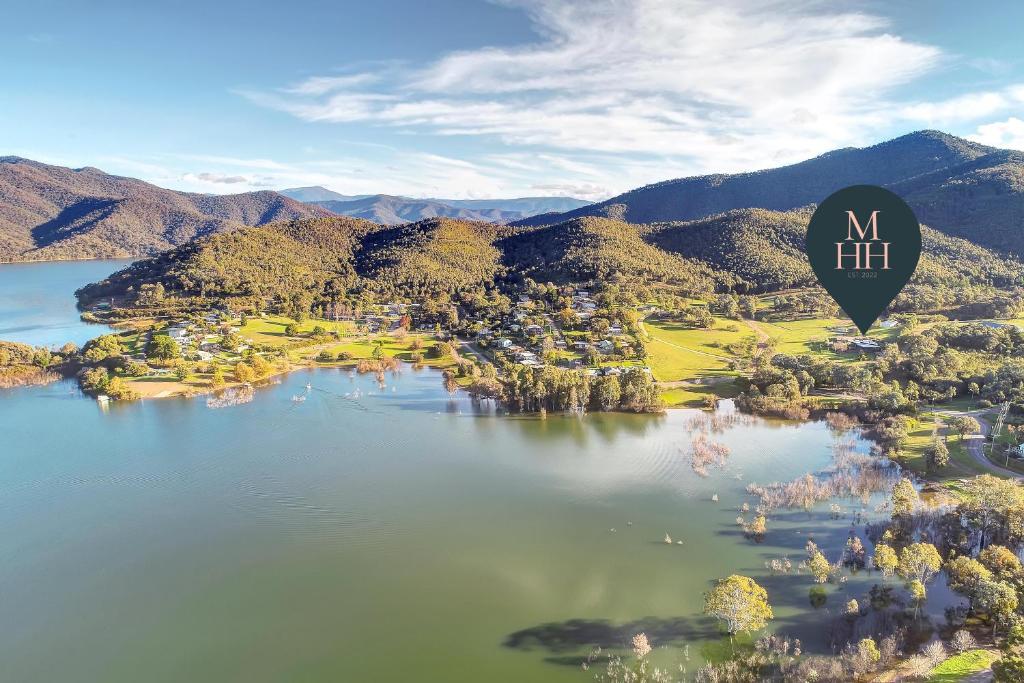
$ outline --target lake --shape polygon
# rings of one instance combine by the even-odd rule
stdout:
[[[37,346],[59,346],[69,341],[79,345],[105,331],[105,326],[84,323],[79,318],[74,291],[82,285],[100,280],[129,264],[132,260],[97,260],[93,261],[48,262],[16,264],[0,264],[0,340],[20,342]]]
[[[764,562],[784,555],[799,563],[809,533],[834,559],[861,504],[845,500],[838,520],[827,509],[773,512],[763,544],[744,539],[735,522],[748,483],[787,480],[828,467],[836,439],[822,423],[792,424],[753,419],[711,437],[732,449],[725,466],[698,477],[688,461],[695,411],[671,411],[665,416],[615,415],[508,417],[444,391],[439,373],[406,369],[384,381],[332,368],[290,373],[243,405],[211,410],[205,398],[150,400],[104,407],[80,394],[72,381],[0,393],[0,525],[5,531],[0,553],[0,653],[5,680],[148,681],[587,681],[578,663],[594,645],[621,646],[643,629],[666,662],[689,643],[692,669],[724,642],[712,622],[701,616],[702,595],[714,579],[736,572],[750,575],[766,586],[777,616],[773,628],[804,639],[806,649],[824,649],[823,619],[872,583],[865,573],[841,586],[831,586],[825,611],[808,607],[809,576],[770,576]],[[32,265],[34,281],[72,292],[83,263]],[[53,311],[34,333],[23,319],[3,320],[26,338],[64,328]],[[12,281],[8,267],[0,265],[0,288]],[[663,543],[665,533],[683,545]]]

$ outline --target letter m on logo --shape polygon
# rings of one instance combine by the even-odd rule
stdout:
[[[848,210],[848,236],[845,241],[854,241],[854,230],[861,240],[869,239],[870,241],[875,241],[879,240],[877,222],[877,216],[880,211],[876,210],[872,212],[866,226],[862,228],[853,210]],[[869,229],[872,236],[869,238],[867,236]]]

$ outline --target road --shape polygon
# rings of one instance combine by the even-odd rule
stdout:
[[[948,417],[959,415],[969,415],[974,417],[981,427],[981,433],[965,436],[966,451],[977,464],[986,471],[1014,478],[1022,478],[1021,473],[1002,467],[989,460],[983,450],[987,442],[984,438],[991,432],[991,424],[982,416],[989,411],[984,410],[962,411],[934,411],[938,414]]]

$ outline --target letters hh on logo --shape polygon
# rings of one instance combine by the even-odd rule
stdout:
[[[889,242],[881,242],[878,233],[877,217],[880,211],[873,211],[866,226],[862,228],[856,216],[852,210],[848,210],[848,237],[843,241],[835,243],[837,248],[835,270],[844,270],[843,258],[848,258],[854,261],[853,270],[872,270],[872,259],[881,259],[882,264],[881,270],[889,270]],[[876,243],[880,244],[880,251],[874,252],[871,247]],[[844,250],[844,245],[853,248],[852,253]],[[860,240],[855,239],[854,232]],[[867,238],[870,230],[871,236]]]

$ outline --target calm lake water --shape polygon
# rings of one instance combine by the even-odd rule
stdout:
[[[711,622],[700,616],[703,594],[712,580],[733,573],[748,574],[766,586],[776,611],[775,629],[803,638],[807,649],[821,649],[824,613],[808,608],[809,576],[769,576],[764,561],[785,555],[799,562],[808,533],[833,552],[844,544],[855,505],[845,500],[842,519],[832,520],[827,509],[774,513],[764,544],[744,540],[734,522],[748,483],[787,480],[828,467],[834,438],[822,423],[795,425],[756,420],[713,437],[732,448],[727,465],[702,479],[688,465],[692,411],[671,411],[665,416],[597,415],[541,419],[494,416],[444,392],[436,372],[406,370],[384,382],[336,369],[293,372],[243,405],[211,410],[203,398],[152,400],[102,408],[68,382],[0,393],[0,631],[4,681],[587,681],[578,663],[594,644],[621,645],[636,631],[646,631],[657,648],[690,645],[692,667],[723,642]],[[829,609],[834,610],[869,586],[867,577],[829,588]],[[33,266],[54,272],[52,282],[69,282],[78,263]],[[684,545],[665,545],[666,532]],[[11,280],[2,265],[0,283]]]
[[[105,327],[81,322],[73,292],[83,285],[100,280],[129,264],[131,260],[98,260],[51,263],[0,264],[0,340],[21,342],[37,346],[59,346],[69,341],[79,345],[105,331]]]

